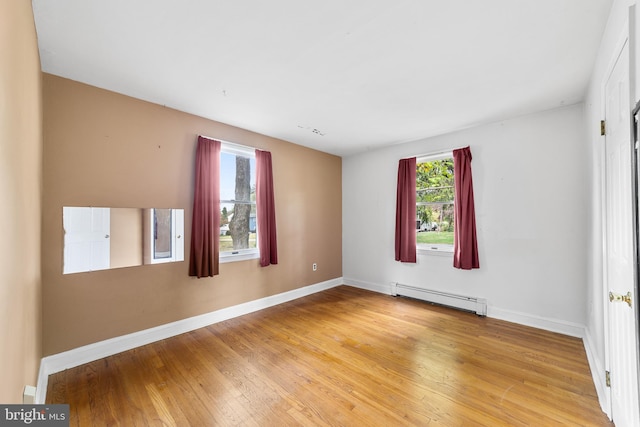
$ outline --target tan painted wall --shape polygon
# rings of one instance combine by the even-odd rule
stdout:
[[[341,222],[341,158],[331,155],[54,76],[45,74],[43,80],[44,122],[43,271],[44,354],[49,355],[84,345],[332,279],[342,277]],[[143,266],[62,276],[62,206],[169,207],[185,209],[185,243],[190,242],[195,145],[198,133],[217,138],[271,151],[273,158],[279,253],[279,265],[260,268],[257,260],[221,264],[220,275],[214,278],[198,279],[188,277],[188,262]],[[318,271],[312,272],[311,265],[318,262]]]
[[[41,73],[31,1],[1,1],[0,6],[0,207],[0,223],[4,225],[0,242],[0,403],[21,403],[23,389],[26,384],[35,386],[41,357],[41,280],[40,269],[41,191],[42,122],[41,107]]]

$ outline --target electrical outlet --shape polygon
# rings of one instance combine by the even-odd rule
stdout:
[[[313,263],[312,265],[312,269],[313,271],[317,271],[317,263]]]

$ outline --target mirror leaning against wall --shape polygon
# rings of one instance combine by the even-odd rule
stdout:
[[[63,207],[64,256],[63,263],[63,274],[75,273],[170,262],[184,261],[184,210],[169,208],[120,208],[98,207]]]

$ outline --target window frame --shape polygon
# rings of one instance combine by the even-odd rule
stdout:
[[[256,217],[256,248],[241,249],[230,251],[220,251],[220,247],[218,243],[219,255],[219,263],[225,263],[249,260],[254,259],[260,259],[260,254],[258,241],[257,224],[257,214]],[[255,148],[241,145],[225,141],[221,141],[221,146],[220,155],[222,158],[222,153],[245,156],[251,158],[255,162],[256,158],[255,153]],[[222,190],[218,204],[218,212],[221,212],[223,204],[235,204],[239,201],[233,200],[222,199]],[[254,205],[257,213],[257,204],[255,200],[252,202],[240,202]],[[222,187],[222,175],[219,183]],[[254,175],[254,186],[256,177]]]
[[[441,243],[437,244],[421,244],[417,242],[418,230],[416,230],[416,251],[418,254],[451,257],[453,256],[454,246],[453,244],[445,244]],[[453,150],[417,156],[416,159],[416,168],[419,163],[423,163],[453,158]],[[418,219],[417,214],[417,210],[421,203],[426,203],[417,201],[417,177],[416,180],[416,218],[415,222],[417,223]],[[454,203],[455,195],[452,201],[452,205]],[[454,188],[454,194],[455,194],[455,186]]]

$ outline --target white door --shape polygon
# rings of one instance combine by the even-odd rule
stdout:
[[[75,207],[63,207],[64,242],[64,265],[63,274],[100,270],[110,268],[110,208]]]
[[[611,389],[611,415],[617,427],[640,426],[638,393],[637,342],[638,338],[635,312],[638,302],[635,292],[634,281],[635,262],[634,257],[634,216],[633,211],[632,154],[630,117],[631,113],[629,89],[629,64],[628,43],[625,44],[605,85],[606,144],[606,170],[605,174],[606,210],[606,284],[609,295],[613,297],[613,301],[608,302],[608,353]],[[621,297],[630,295],[631,306]]]

